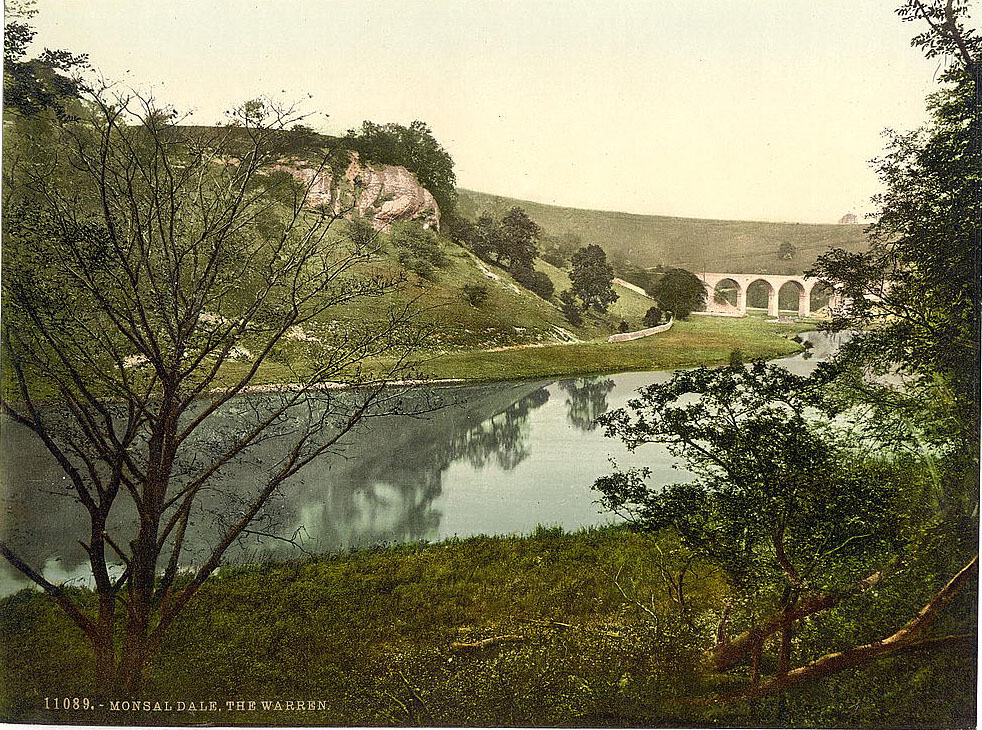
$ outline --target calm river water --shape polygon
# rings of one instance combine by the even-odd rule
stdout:
[[[596,477],[609,472],[611,457],[622,467],[648,465],[654,484],[686,480],[686,476],[661,445],[645,446],[632,455],[617,441],[605,438],[592,421],[607,410],[624,406],[638,388],[670,378],[671,372],[646,372],[561,380],[511,382],[442,388],[456,403],[421,418],[378,418],[350,438],[344,454],[317,461],[273,504],[265,530],[295,538],[305,551],[322,552],[387,542],[404,542],[483,534],[523,534],[545,524],[572,529],[611,522],[614,518],[600,509],[591,486]],[[10,546],[54,581],[73,579],[85,581],[88,571],[84,553],[76,540],[85,535],[85,512],[72,497],[62,472],[28,431],[4,420],[0,443],[4,459],[1,533]],[[251,534],[229,550],[227,562],[247,562],[267,557],[286,558],[301,554],[292,544]],[[804,375],[837,346],[827,335],[808,333],[810,351],[775,362]],[[216,533],[207,516],[222,510],[223,495],[209,501],[195,527],[188,561],[204,553]],[[0,596],[27,586],[27,582],[0,559]],[[120,512],[117,525],[121,530],[133,513]]]

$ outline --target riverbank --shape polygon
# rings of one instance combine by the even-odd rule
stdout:
[[[694,317],[686,321],[679,321],[667,332],[634,341],[608,343],[606,338],[588,341],[492,349],[464,349],[451,352],[419,353],[411,382],[487,382],[533,378],[555,378],[610,374],[620,372],[665,370],[727,363],[735,350],[745,360],[782,358],[799,352],[804,348],[792,339],[796,334],[817,329],[819,320],[771,321],[758,317],[732,318]],[[304,364],[295,362],[288,365],[270,362],[260,369],[250,387],[257,391],[295,382]],[[366,359],[358,364],[360,376],[385,372],[393,363],[382,359]],[[249,367],[246,362],[229,362],[224,369],[224,379],[230,382]]]
[[[770,359],[791,355],[802,350],[801,345],[791,339],[796,334],[818,328],[815,320],[775,322],[756,317],[735,318],[695,317],[685,321],[679,321],[667,332],[638,340],[610,343],[605,340],[498,351],[464,351],[437,356],[424,362],[421,369],[437,378],[461,378],[467,380],[496,380],[541,377],[562,377],[606,374],[618,372],[662,370],[727,363],[735,350],[743,360]]]
[[[747,702],[688,703],[747,683],[746,671],[714,675],[700,668],[700,651],[711,644],[730,589],[715,566],[695,561],[685,583],[686,615],[663,577],[663,569],[677,570],[686,557],[673,534],[636,534],[617,527],[571,533],[542,528],[529,537],[477,537],[434,544],[409,544],[281,563],[224,569],[208,583],[167,637],[141,697],[154,702],[216,702],[217,712],[44,712],[44,697],[88,697],[94,689],[85,642],[49,599],[26,590],[0,602],[0,630],[5,681],[0,689],[0,717],[7,721],[136,724],[431,725],[745,726],[752,723]],[[784,726],[957,726],[956,705],[969,689],[971,653],[946,650],[921,654],[914,673],[902,656],[798,691],[784,699]],[[775,723],[778,699],[759,701],[755,723]],[[256,702],[255,709],[237,709],[237,702]],[[313,702],[313,709],[297,710],[297,701]]]

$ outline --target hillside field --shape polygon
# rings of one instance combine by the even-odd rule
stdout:
[[[568,208],[459,189],[459,213],[473,219],[485,212],[498,216],[514,206],[521,206],[547,235],[557,236],[569,233],[579,236],[585,244],[599,244],[618,265],[682,267],[695,271],[719,271],[792,275],[804,273],[824,250],[836,247],[858,252],[866,247],[865,226],[857,225],[781,223],[683,218]],[[789,261],[779,257],[779,248],[785,241],[795,247],[795,257]]]

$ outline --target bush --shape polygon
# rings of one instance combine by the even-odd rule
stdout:
[[[735,349],[730,352],[729,358],[729,366],[743,366],[744,362],[744,355],[740,349]]]
[[[643,324],[647,327],[655,327],[662,323],[662,310],[656,306],[652,306],[646,312],[643,319]]]
[[[625,320],[621,320],[618,326],[618,330],[620,333],[624,333],[628,332],[630,328],[628,324]]]
[[[674,268],[665,272],[654,286],[651,293],[662,307],[669,311],[679,320],[686,320],[691,312],[700,310],[706,302],[707,294],[705,286],[698,276],[685,269]]]
[[[550,278],[545,273],[536,271],[527,266],[515,266],[511,268],[511,273],[514,279],[523,286],[536,294],[546,300],[550,299],[554,291],[554,285]]]
[[[576,295],[571,290],[567,289],[562,292],[559,296],[561,304],[561,309],[568,322],[575,326],[581,325],[583,321]]]
[[[488,298],[490,294],[488,286],[484,284],[466,284],[462,286],[461,290],[466,301],[474,307],[480,307]]]
[[[554,284],[547,274],[536,271],[534,275],[534,280],[532,290],[541,297],[547,300],[551,299],[554,292]]]
[[[434,231],[422,228],[420,224],[410,221],[405,221],[393,225],[390,236],[390,240],[394,247],[400,264],[406,268],[413,271],[423,278],[428,279],[434,278],[436,269],[444,267],[449,263],[438,236]]]

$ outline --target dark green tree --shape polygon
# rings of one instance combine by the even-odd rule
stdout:
[[[554,290],[554,284],[548,275],[544,273],[523,265],[519,265],[511,268],[511,273],[514,279],[520,284],[544,299],[548,300],[552,297]]]
[[[490,260],[496,253],[499,247],[500,227],[492,216],[486,214],[479,217],[474,227],[473,236],[471,240],[471,248],[478,257],[485,260]]]
[[[89,66],[87,54],[74,54],[68,51],[44,49],[37,58],[27,59],[27,51],[37,32],[27,22],[37,11],[28,4],[11,3],[7,8],[7,21],[4,28],[4,86],[3,101],[5,109],[27,116],[34,116],[50,108],[60,120],[69,115],[69,105],[72,100],[77,100],[83,89],[79,74]]]
[[[960,635],[925,638],[938,612],[964,587],[977,567],[974,560],[928,601],[916,619],[883,640],[874,650],[862,645],[796,661],[794,637],[805,623],[819,620],[844,601],[883,583],[908,536],[908,509],[903,488],[910,478],[910,460],[901,452],[876,451],[827,424],[840,410],[826,388],[831,370],[808,379],[760,362],[748,368],[739,366],[678,372],[668,383],[648,386],[627,406],[599,417],[607,435],[619,438],[632,450],[651,443],[664,444],[695,476],[693,482],[648,486],[648,469],[631,469],[598,479],[593,487],[602,493],[602,502],[636,529],[650,531],[672,528],[686,547],[724,568],[740,594],[753,598],[754,612],[738,618],[746,628],[733,636],[722,626],[706,657],[718,671],[750,658],[753,668],[751,686],[735,695],[753,696],[819,678],[885,654],[923,644],[934,645],[964,641]],[[762,683],[759,671],[764,643],[779,635],[775,677]]]
[[[693,273],[687,270],[679,268],[674,268],[666,271],[652,288],[650,293],[658,302],[662,309],[668,311],[677,319],[685,320],[691,312],[700,310],[704,307],[707,297],[706,287],[700,279]]]
[[[661,309],[656,306],[651,306],[646,312],[643,319],[643,324],[647,327],[655,327],[661,324],[663,314]]]
[[[350,130],[345,138],[345,146],[358,152],[368,160],[405,167],[416,176],[422,186],[433,195],[443,215],[453,215],[456,205],[456,179],[451,156],[434,137],[430,128],[425,122],[415,120],[408,127],[395,123],[379,124],[369,121],[364,121],[360,130]]]
[[[534,260],[537,254],[537,242],[541,232],[539,226],[529,218],[525,210],[517,206],[512,208],[502,217],[499,227],[497,245],[495,252],[498,262],[513,270],[519,267],[532,268]]]
[[[600,312],[606,312],[610,304],[617,300],[618,296],[613,290],[612,281],[615,275],[612,266],[608,263],[605,251],[598,245],[592,244],[578,250],[571,258],[572,267],[570,274],[573,293],[582,301],[584,310],[591,307]]]
[[[580,326],[583,322],[580,304],[575,294],[569,288],[562,291],[559,295],[561,310],[569,323],[575,326]]]

